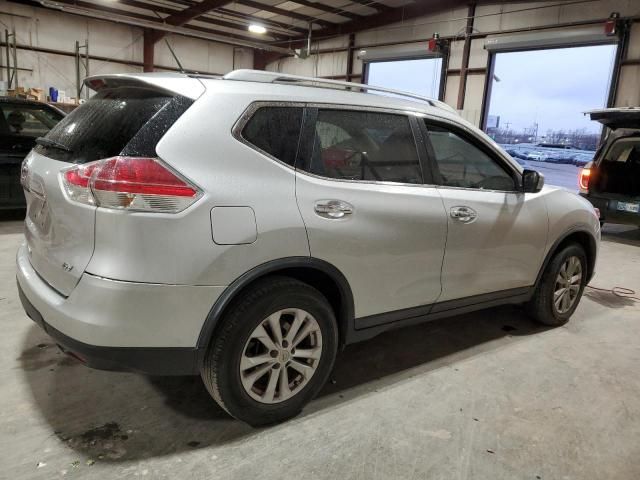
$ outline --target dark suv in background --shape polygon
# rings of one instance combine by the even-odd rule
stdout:
[[[0,97],[0,210],[25,208],[26,204],[22,187],[20,183],[20,170],[23,159],[35,145],[37,138],[45,136],[64,116],[63,112],[49,105],[40,102],[4,97]]]
[[[640,107],[613,108],[589,111],[591,119],[599,122],[610,129],[605,141],[597,152],[593,160],[582,169],[579,176],[580,194],[591,202],[600,212],[601,224],[605,223],[631,224],[640,226]]]

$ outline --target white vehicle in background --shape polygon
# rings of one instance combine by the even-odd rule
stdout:
[[[531,151],[533,152],[528,152],[526,155],[526,159],[531,161],[535,161],[546,162],[548,158],[548,155],[544,153],[537,151]]]

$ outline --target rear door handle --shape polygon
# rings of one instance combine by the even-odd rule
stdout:
[[[462,223],[471,223],[477,219],[477,212],[471,208],[466,206],[458,206],[450,208],[450,215],[453,219],[457,220]]]
[[[351,215],[353,213],[354,209],[352,205],[346,202],[339,200],[318,200],[314,206],[314,211],[321,217],[332,219],[338,219],[343,218],[347,215]]]

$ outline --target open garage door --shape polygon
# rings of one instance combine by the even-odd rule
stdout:
[[[367,51],[362,50],[358,56],[363,62],[363,69],[364,83],[374,86],[379,86],[409,92],[431,98],[442,100],[444,93],[443,70],[446,62],[441,53],[427,52],[423,46],[418,47],[412,46],[380,48]]]
[[[518,44],[504,42],[505,49],[496,48],[496,44],[486,43],[490,54],[490,71],[483,127],[488,134],[522,164],[543,173],[548,184],[557,185],[573,191],[578,191],[578,168],[592,160],[602,136],[602,126],[583,114],[587,111],[607,106],[618,46],[616,37],[611,38],[603,36],[585,44],[573,45],[564,39],[560,48],[547,45],[537,46],[535,42]],[[580,36],[576,42],[585,40]]]

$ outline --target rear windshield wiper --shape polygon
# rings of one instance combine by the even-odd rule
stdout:
[[[60,143],[50,139],[48,139],[44,137],[38,137],[35,141],[37,144],[42,145],[48,147],[54,148],[68,152],[72,152],[72,150],[68,147]]]

